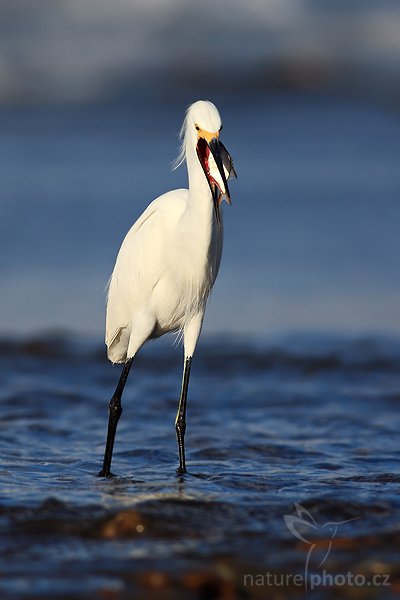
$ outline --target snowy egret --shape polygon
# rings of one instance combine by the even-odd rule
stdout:
[[[201,329],[207,301],[217,275],[221,258],[223,237],[220,204],[223,198],[230,204],[230,197],[227,179],[236,175],[231,157],[220,140],[222,125],[218,109],[210,101],[197,101],[188,108],[181,132],[182,145],[175,167],[187,161],[189,189],[177,189],[160,196],[151,203],[128,232],[120,248],[109,284],[106,319],[106,341],[109,359],[114,363],[124,363],[119,382],[109,404],[109,420],[103,467],[98,476],[109,477],[117,424],[122,411],[121,398],[134,356],[146,341],[159,337],[169,332],[182,331],[184,346],[184,363],[182,385],[175,425],[179,455],[179,473],[186,472],[184,439],[186,427],[186,404],[192,358]]]

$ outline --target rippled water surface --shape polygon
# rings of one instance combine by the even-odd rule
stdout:
[[[147,346],[137,358],[126,389],[113,462],[114,480],[95,477],[101,465],[107,418],[107,405],[120,371],[107,363],[103,349],[88,341],[54,337],[1,342],[0,441],[0,598],[225,598],[304,597],[304,585],[295,585],[292,580],[266,579],[267,574],[303,577],[311,545],[316,544],[308,563],[308,574],[360,574],[366,579],[363,589],[336,578],[336,585],[315,586],[312,597],[393,598],[400,592],[400,471],[399,467],[400,341],[387,339],[344,339],[301,336],[267,344],[238,339],[203,339],[194,359],[188,409],[187,450],[188,474],[176,476],[177,456],[174,427],[181,373],[181,350],[160,342]],[[387,576],[387,586],[372,580],[378,574]],[[287,524],[294,521],[294,532]]]

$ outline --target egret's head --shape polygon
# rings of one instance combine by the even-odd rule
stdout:
[[[185,160],[189,146],[195,147],[197,158],[203,170],[212,194],[217,222],[220,224],[219,205],[224,197],[230,205],[231,201],[227,180],[236,175],[231,157],[220,140],[220,135],[222,128],[221,117],[215,105],[208,101],[200,100],[191,105],[187,111],[185,121],[181,131],[182,143],[181,153],[176,162],[176,167]]]
[[[202,137],[210,141],[212,137],[219,136],[219,133],[222,127],[222,121],[218,110],[212,102],[201,100],[192,104],[188,109],[186,117],[187,119],[187,125],[195,128],[198,137]]]

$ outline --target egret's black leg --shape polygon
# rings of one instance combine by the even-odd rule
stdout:
[[[128,376],[133,359],[129,359],[124,365],[117,387],[109,404],[109,416],[107,437],[104,458],[102,470],[97,474],[101,477],[110,477],[111,475],[110,470],[115,437],[118,421],[122,413],[121,398]]]
[[[183,378],[178,410],[175,423],[179,455],[179,468],[177,469],[178,473],[186,473],[185,456],[184,439],[186,427],[186,414],[187,394],[189,382],[190,372],[192,357],[187,357],[184,364]]]

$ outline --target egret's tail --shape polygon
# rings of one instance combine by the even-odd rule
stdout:
[[[130,331],[128,327],[124,327],[118,329],[109,341],[106,338],[107,349],[107,353],[109,360],[113,363],[122,363],[126,361],[127,357],[127,352],[129,343],[130,335]]]

